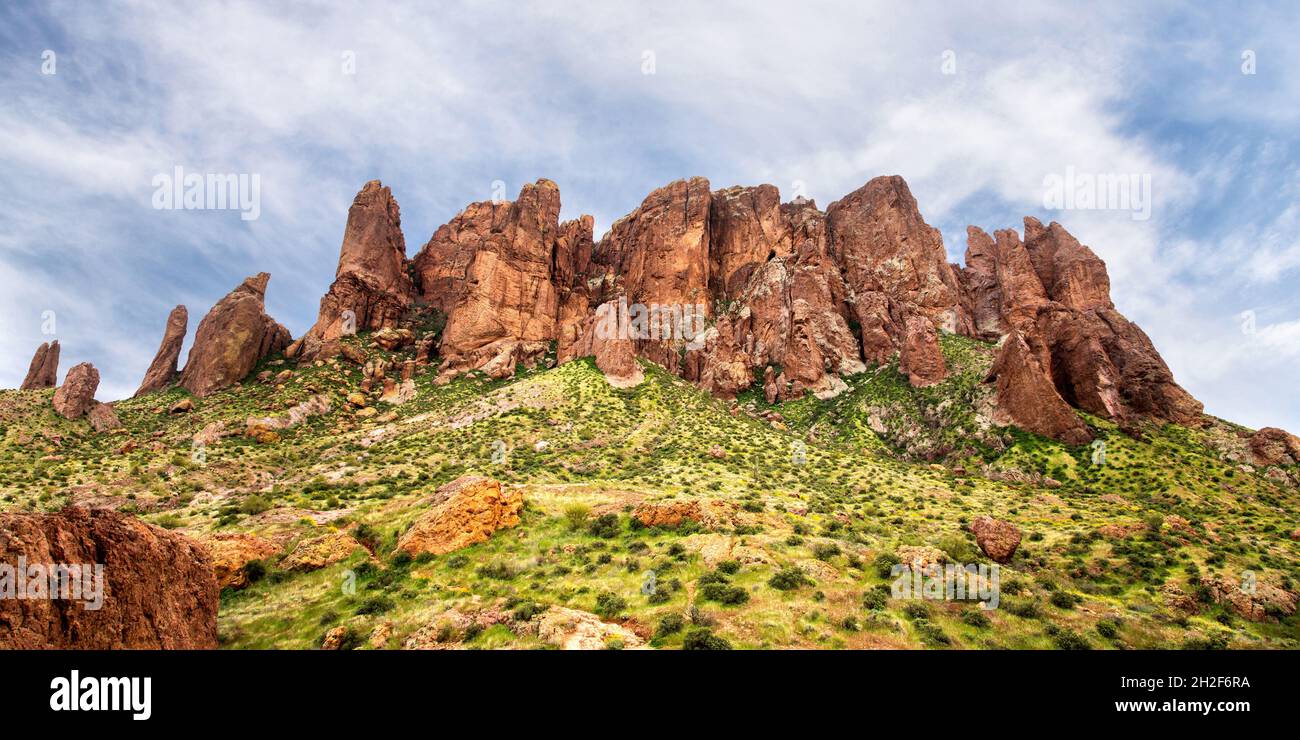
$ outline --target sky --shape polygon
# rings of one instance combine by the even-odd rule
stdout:
[[[189,306],[192,332],[207,309],[250,274],[270,272],[267,311],[299,337],[310,325],[334,273],[348,206],[364,182],[379,178],[394,191],[410,256],[466,204],[516,192],[542,176],[560,184],[565,218],[592,213],[598,235],[658,186],[686,176],[707,176],[715,188],[768,182],[825,206],[879,175],[903,175],[955,263],[963,258],[967,226],[1021,229],[1024,215],[1061,223],[1108,263],[1116,306],[1147,331],[1178,379],[1212,414],[1253,427],[1280,426],[1300,433],[1300,290],[1300,8],[1293,3],[963,3],[587,2],[298,3],[10,2],[0,5],[0,387],[17,387],[41,341],[61,340],[61,373],[82,360],[99,368],[101,401],[130,396],[153,356],[172,306]],[[248,210],[159,207],[160,181],[178,167],[188,174],[245,174],[259,183],[256,219]],[[1094,175],[1132,184],[1132,195],[1087,187]],[[1053,198],[1065,181],[1076,198]]]

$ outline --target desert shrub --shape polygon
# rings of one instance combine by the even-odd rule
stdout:
[[[597,595],[596,602],[595,613],[605,619],[612,619],[622,613],[626,609],[627,605],[626,600],[610,591],[605,591]]]
[[[863,607],[869,610],[877,610],[884,609],[890,596],[890,589],[882,584],[877,587],[866,591],[863,595]]]
[[[662,638],[681,631],[685,625],[685,621],[682,615],[674,613],[665,616],[661,618],[656,628],[655,637]]]
[[[713,634],[710,630],[703,628],[697,628],[688,633],[683,643],[683,650],[732,650],[731,644],[724,639]]]
[[[991,621],[982,609],[969,609],[962,613],[961,618],[964,623],[970,626],[982,629],[991,626]]]
[[[1083,636],[1076,632],[1066,629],[1059,629],[1053,636],[1053,640],[1057,648],[1063,650],[1088,650],[1092,647]]]
[[[1118,625],[1114,620],[1102,619],[1096,625],[1096,630],[1103,638],[1112,639],[1118,635]]]
[[[793,590],[805,585],[811,585],[811,581],[798,567],[790,566],[781,569],[769,579],[768,585],[775,589],[784,591]]]
[[[564,508],[563,515],[565,520],[569,528],[574,531],[579,531],[585,526],[591,509],[586,505],[574,503]]]
[[[591,521],[588,525],[588,530],[591,535],[605,539],[610,539],[618,536],[620,529],[618,516],[612,513],[605,514]]]
[[[705,600],[717,602],[728,605],[738,605],[748,602],[750,597],[748,592],[743,588],[725,583],[714,582],[703,586],[700,593]]]

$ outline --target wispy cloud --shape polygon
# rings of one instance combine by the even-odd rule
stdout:
[[[129,394],[140,379],[171,305],[186,303],[194,320],[244,276],[263,269],[273,273],[267,308],[297,334],[305,330],[332,275],[347,206],[360,184],[377,177],[395,188],[411,252],[469,201],[490,198],[495,180],[512,190],[543,175],[560,182],[567,216],[593,212],[601,229],[634,207],[651,188],[685,175],[705,175],[717,186],[768,181],[790,196],[797,185],[824,206],[878,174],[902,174],[957,257],[966,224],[1017,228],[1023,215],[1059,220],[1108,261],[1120,307],[1145,327],[1183,381],[1217,414],[1247,423],[1300,426],[1300,402],[1276,403],[1290,379],[1300,302],[1291,288],[1299,266],[1295,126],[1300,56],[1293,42],[1300,23],[1282,4],[1204,8],[1112,3],[1088,14],[1067,3],[1020,3],[1004,9],[956,4],[784,3],[449,3],[434,11],[415,3],[269,5],[244,1],[195,6],[136,2],[124,5],[10,3],[0,13],[0,198],[6,205],[0,236],[0,386],[15,386],[41,334],[39,314],[56,309],[66,363],[92,359],[104,375],[104,399]],[[156,211],[149,204],[152,176],[178,165],[194,171],[259,173],[263,184],[261,218],[248,223],[233,212]],[[1046,211],[1042,178],[1068,167],[1085,172],[1150,174],[1155,205],[1148,222],[1114,211]],[[1255,306],[1270,326],[1246,343],[1233,316]],[[41,74],[41,53],[57,52],[57,75]],[[1256,55],[1255,75],[1242,74],[1242,51]]]

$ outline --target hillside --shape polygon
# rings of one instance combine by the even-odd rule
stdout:
[[[1125,426],[1081,412],[1078,418],[1105,447],[1065,444],[989,420],[982,410],[995,390],[983,381],[997,354],[996,344],[945,333],[940,338],[948,375],[938,384],[915,388],[893,360],[845,377],[847,388],[834,397],[766,401],[760,378],[733,401],[717,398],[650,362],[639,361],[645,380],[632,388],[614,388],[589,357],[555,365],[553,345],[536,366],[496,380],[472,369],[448,379],[431,372],[412,372],[414,397],[401,404],[351,396],[380,365],[394,374],[417,356],[420,342],[389,352],[367,331],[340,340],[344,354],[295,365],[276,352],[262,358],[243,382],[200,398],[179,387],[114,404],[123,428],[100,434],[53,411],[49,391],[0,391],[0,510],[51,513],[69,504],[114,508],[205,543],[223,539],[218,640],[223,648],[385,647],[446,648],[544,647],[586,638],[585,646],[709,647],[720,639],[737,648],[1054,648],[1300,647],[1294,592],[1300,573],[1300,543],[1293,532],[1300,499],[1291,468],[1245,466],[1247,431],[1213,419],[1199,429],[1153,420]],[[989,563],[967,527],[980,514],[1010,522],[1024,537],[1002,569],[999,608],[982,611],[975,602],[890,599],[890,566],[919,552],[955,563]],[[456,552],[411,556],[396,543],[426,510],[434,490],[466,474],[487,476],[522,494],[520,522]],[[250,418],[273,417],[311,400],[315,413],[287,429],[247,424]],[[1246,574],[1258,588],[1244,600],[1229,592]]]

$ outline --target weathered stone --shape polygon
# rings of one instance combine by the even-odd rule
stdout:
[[[78,419],[87,414],[96,403],[94,395],[98,387],[100,376],[95,367],[89,363],[80,363],[69,370],[62,385],[55,392],[52,402],[57,413],[68,419]]]
[[[135,393],[135,397],[166,388],[175,381],[178,373],[178,362],[188,325],[188,312],[186,306],[178,305],[169,314],[162,340],[153,360],[147,370],[140,386]]]
[[[99,587],[82,591],[83,600],[40,598],[0,598],[0,646],[13,649],[214,649],[217,645],[218,589],[211,562],[197,542],[113,511],[69,508],[55,514],[0,514],[0,563],[17,564],[20,558],[29,565],[82,564],[103,566]],[[85,608],[96,590],[103,597],[98,609]]]
[[[423,553],[442,554],[485,541],[497,530],[518,525],[523,504],[522,494],[516,489],[504,488],[498,481],[478,476],[466,475],[438,488],[429,502],[429,507],[399,539],[396,547],[413,555]]]
[[[37,349],[32,359],[26,377],[20,386],[20,390],[35,390],[51,388],[56,386],[60,351],[60,346],[57,339],[50,343],[43,343]]]
[[[290,335],[287,329],[273,320],[264,310],[265,291],[270,278],[266,272],[249,278],[215,305],[199,324],[186,366],[180,377],[180,384],[196,396],[202,398],[242,380],[258,362],[270,354],[284,350],[290,344]]]

